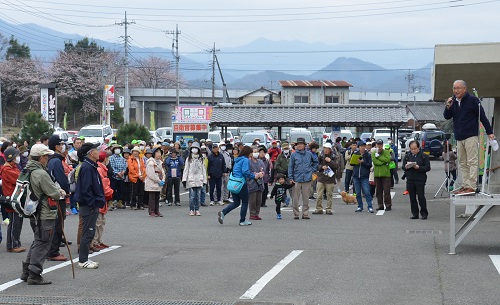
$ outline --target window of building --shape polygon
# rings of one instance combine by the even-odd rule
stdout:
[[[326,96],[325,99],[325,104],[338,104],[339,102],[339,97],[337,96]]]
[[[309,97],[307,96],[294,96],[294,103],[297,104],[308,104],[309,102]]]

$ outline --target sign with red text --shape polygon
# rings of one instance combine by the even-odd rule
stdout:
[[[209,123],[211,119],[212,113],[212,106],[179,106],[175,108],[175,121],[180,123],[191,122],[195,122],[200,123],[204,122]]]

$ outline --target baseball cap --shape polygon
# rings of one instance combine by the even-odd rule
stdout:
[[[380,144],[380,145],[384,144],[384,143],[382,139],[378,139],[376,142],[376,144]]]
[[[60,139],[59,135],[53,135],[49,138],[48,143],[48,147],[53,150],[54,148],[55,150],[55,146],[60,144],[64,143],[64,141]]]
[[[36,144],[34,145],[33,145],[30,152],[31,156],[35,156],[35,157],[39,156],[50,155],[54,154],[54,151],[49,149],[48,147],[43,144]]]
[[[360,146],[366,145],[367,144],[363,141],[358,141],[357,145]]]
[[[99,144],[89,143],[91,142],[87,142],[82,145],[82,146],[78,151],[78,156],[79,160],[83,160],[86,155],[87,155],[89,151],[93,149],[97,149],[99,146]]]
[[[19,155],[20,152],[15,148],[13,147],[9,147],[4,151],[4,155],[7,162],[10,162],[15,159],[15,157]]]

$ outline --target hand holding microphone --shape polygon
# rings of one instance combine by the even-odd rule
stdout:
[[[456,100],[456,96],[454,94],[452,97],[448,98],[448,99],[445,104],[446,104],[446,108],[449,109],[452,105],[455,100]]]

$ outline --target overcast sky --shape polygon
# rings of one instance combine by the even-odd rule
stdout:
[[[70,34],[78,34],[118,42],[123,34],[123,28],[112,24],[122,21],[125,9],[130,21],[135,21],[128,31],[134,45],[152,47],[159,46],[170,47],[171,42],[162,31],[175,29],[176,22],[181,32],[180,43],[182,52],[200,51],[216,42],[219,48],[239,46],[261,37],[273,40],[299,40],[311,43],[318,42],[332,45],[349,42],[378,42],[398,44],[407,47],[431,47],[436,44],[486,42],[498,40],[500,1],[474,0],[451,1],[435,0],[416,1],[412,0],[352,0],[348,1],[326,0],[256,0],[250,1],[218,0],[200,1],[188,0],[176,1],[88,0],[84,1],[42,0],[0,0],[0,18],[12,23],[34,23]]]

